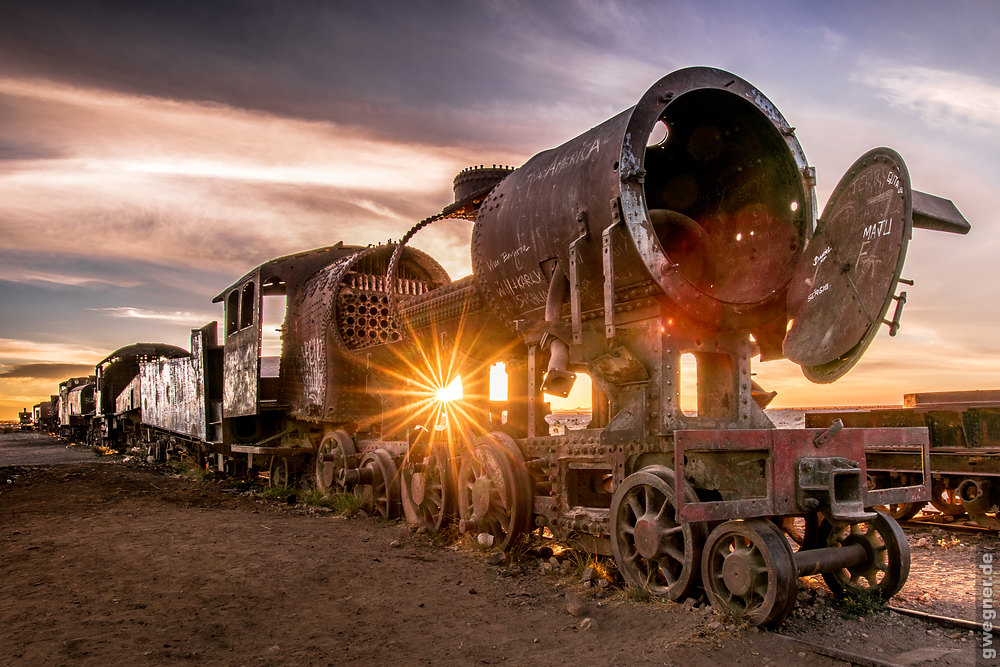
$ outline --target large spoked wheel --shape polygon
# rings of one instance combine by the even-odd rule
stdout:
[[[776,626],[784,619],[795,605],[798,590],[797,571],[792,550],[781,529],[766,519],[728,521],[716,527],[709,536],[704,551],[701,564],[703,584],[711,604],[718,607],[727,607],[745,614],[749,620],[757,625]]]
[[[521,465],[508,447],[488,439],[482,439],[473,451],[463,457],[457,484],[461,533],[487,533],[494,537],[494,545],[507,550],[530,529],[532,499],[532,488],[525,481],[529,479],[522,467],[519,471],[514,467]]]
[[[855,566],[823,574],[824,579],[834,594],[845,594],[853,591],[872,590],[878,591],[883,600],[888,600],[902,588],[908,576],[910,565],[910,550],[904,533],[897,522],[882,510],[875,510],[877,516],[870,521],[857,523],[838,528],[825,519],[820,526],[820,547],[841,547],[858,544],[864,547],[867,555],[863,562]]]
[[[391,456],[386,450],[378,449],[364,455],[361,462],[361,469],[370,469],[370,483],[360,484],[355,487],[355,492],[363,507],[386,518],[391,518],[397,515],[400,495],[399,481],[396,466]]]
[[[426,528],[431,531],[439,531],[447,524],[453,514],[456,504],[453,468],[447,445],[436,444],[429,447],[425,456],[416,456],[417,450],[412,450],[401,468],[400,481],[403,511],[407,521],[411,524]]]
[[[615,493],[611,502],[610,532],[613,552],[617,566],[628,583],[645,589],[654,595],[676,601],[688,596],[697,585],[699,560],[707,529],[704,523],[676,523],[674,514],[676,486],[674,472],[667,467],[651,466],[629,475]],[[685,486],[685,502],[697,502],[693,490]]]
[[[288,457],[282,456],[271,456],[269,464],[269,473],[268,486],[271,488],[290,487],[294,480],[294,466],[292,462]]]
[[[949,516],[957,517],[965,514],[965,509],[956,488],[946,486],[942,480],[934,479],[932,482],[932,494],[930,502],[934,508],[943,514]]]
[[[341,430],[337,430],[326,434],[318,447],[314,478],[317,489],[325,494],[343,490],[338,481],[340,474],[347,466],[348,457],[355,455],[356,451],[353,441],[347,433]]]

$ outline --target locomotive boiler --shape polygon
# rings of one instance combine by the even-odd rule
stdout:
[[[790,359],[814,382],[833,382],[852,368],[884,324],[895,334],[906,294],[895,295],[912,227],[965,233],[970,227],[951,202],[913,190],[902,158],[887,147],[869,151],[850,168],[818,216],[814,176],[790,124],[761,92],[739,77],[717,69],[690,67],[655,82],[635,106],[513,170],[502,167],[468,169],[455,178],[455,203],[418,224],[397,243],[363,247],[338,244],[269,261],[246,274],[215,298],[226,307],[221,338],[214,323],[193,332],[191,355],[144,363],[138,376],[146,435],[168,444],[186,443],[218,465],[240,460],[251,472],[263,469],[273,484],[289,484],[302,474],[325,492],[357,492],[373,510],[437,530],[454,516],[461,531],[507,549],[532,531],[567,539],[613,558],[626,581],[674,601],[704,590],[712,604],[742,609],[756,624],[779,624],[795,604],[798,576],[821,573],[835,592],[872,589],[888,599],[902,587],[909,569],[909,547],[896,521],[875,507],[929,499],[927,428],[844,428],[840,421],[809,429],[775,429],[763,409],[771,396],[752,380],[751,360]],[[472,276],[453,281],[432,257],[408,245],[418,230],[446,219],[472,220]],[[593,381],[593,416],[588,428],[550,435],[545,395],[566,396],[581,372]],[[878,490],[867,486],[865,448],[876,446],[912,453],[925,467]],[[262,354],[263,301],[272,295],[285,298],[280,360]],[[503,362],[507,396],[491,397],[491,372]],[[696,367],[696,390],[689,396],[680,379],[684,363]],[[463,397],[445,401],[439,392],[459,377]]]

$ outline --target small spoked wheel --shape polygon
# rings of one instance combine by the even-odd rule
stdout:
[[[356,449],[350,436],[342,430],[337,430],[326,434],[320,443],[317,453],[314,478],[317,489],[324,493],[329,493],[342,490],[338,482],[339,474],[347,467],[347,458],[356,454]]]
[[[456,491],[454,485],[453,463],[446,444],[438,443],[429,447],[425,456],[416,455],[418,450],[411,450],[400,472],[400,481],[403,510],[408,523],[434,531],[441,530],[447,523],[454,512]]]
[[[288,457],[282,456],[271,456],[269,466],[269,475],[268,484],[269,488],[290,487],[294,479],[294,466],[292,462]]]
[[[864,590],[878,591],[883,600],[888,600],[902,588],[908,576],[910,565],[910,550],[904,533],[897,522],[883,510],[875,510],[877,516],[869,521],[856,523],[841,527],[835,526],[825,519],[820,526],[819,541],[821,547],[844,547],[857,544],[862,546],[867,554],[865,560],[857,565],[822,574],[823,578],[834,593],[839,595]]]
[[[698,583],[698,567],[701,549],[707,531],[704,523],[679,523],[675,521],[675,476],[671,469],[661,466],[650,466],[628,476],[615,492],[611,502],[610,524],[611,546],[618,567],[627,582],[648,591],[653,595],[675,601],[687,597]],[[685,501],[695,502],[696,498],[690,487],[685,487]]]
[[[391,518],[396,516],[400,495],[399,483],[396,464],[389,453],[382,448],[366,453],[362,459],[360,468],[370,470],[370,476],[367,472],[364,478],[372,480],[368,483],[358,484],[355,488],[355,492],[363,507],[385,518]]]
[[[711,604],[721,608],[729,608],[743,614],[756,625],[775,626],[783,620],[795,605],[798,589],[797,572],[791,547],[781,529],[773,523],[764,519],[728,521],[716,527],[709,536],[705,546],[701,564],[703,584]]]
[[[457,482],[460,524],[460,532],[474,534],[487,533],[493,537],[495,545],[507,551],[529,530],[532,510],[532,491],[529,478],[522,465],[508,448],[502,444],[483,438],[473,451],[463,457]]]

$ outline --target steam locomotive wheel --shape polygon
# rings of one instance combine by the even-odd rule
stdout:
[[[269,463],[269,488],[290,487],[294,477],[294,466],[292,462],[288,457],[280,456],[272,456]]]
[[[355,492],[365,508],[386,518],[393,518],[397,513],[400,495],[398,473],[397,468],[390,454],[385,449],[377,449],[364,455],[361,462],[361,469],[367,468],[371,470],[371,484],[360,484],[355,487]]]
[[[943,481],[935,478],[932,482],[932,493],[930,501],[933,507],[945,515],[949,516],[958,517],[966,512],[956,488],[946,487]]]
[[[317,489],[325,494],[334,491],[342,490],[337,481],[340,473],[347,465],[347,457],[357,454],[353,441],[347,433],[341,430],[337,430],[326,434],[320,443],[317,452],[314,478]],[[323,459],[332,457],[332,461]]]
[[[651,593],[674,601],[682,599],[690,594],[698,583],[698,564],[707,529],[704,523],[677,523],[674,518],[675,496],[675,476],[671,469],[660,466],[650,466],[628,476],[615,492],[611,502],[610,519],[611,547],[618,567],[626,581]],[[692,489],[685,485],[685,500],[690,503],[698,501]]]
[[[797,571],[792,550],[781,529],[766,519],[728,521],[716,527],[708,537],[701,563],[703,584],[711,604],[718,607],[728,607],[746,614],[751,622],[764,626],[779,624],[795,605],[798,590]]]
[[[865,561],[855,566],[823,574],[823,578],[834,593],[841,594],[862,590],[877,590],[884,600],[888,600],[902,588],[908,576],[910,565],[910,552],[906,537],[898,523],[883,510],[875,510],[877,516],[870,521],[851,524],[845,527],[835,527],[825,519],[820,526],[819,541],[820,547],[840,547],[855,544],[861,544],[867,553]]]
[[[462,533],[486,533],[493,536],[495,545],[507,551],[528,529],[531,516],[532,490],[523,477],[515,475],[514,466],[517,462],[508,448],[499,443],[484,441],[463,458],[457,481],[460,523],[459,528]]]
[[[400,476],[400,481],[403,511],[409,523],[426,528],[432,531],[438,531],[445,525],[454,511],[456,493],[451,459],[446,445],[433,445],[420,462],[414,462],[409,459],[403,465]]]

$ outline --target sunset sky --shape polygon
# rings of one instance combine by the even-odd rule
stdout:
[[[450,203],[452,177],[473,164],[521,164],[535,153],[564,142],[634,103],[653,82],[681,66],[706,65],[730,70],[760,88],[789,120],[817,174],[821,205],[851,162],[872,147],[891,146],[906,159],[914,188],[952,199],[974,227],[967,237],[915,230],[903,276],[914,280],[897,337],[884,328],[861,364],[833,385],[812,385],[788,361],[756,365],[759,383],[779,392],[775,406],[898,404],[904,392],[1000,387],[1000,310],[995,293],[1000,239],[1000,2],[710,2],[494,1],[444,2],[231,1],[109,2],[28,0],[0,6],[0,420],[47,397],[69,375],[84,374],[112,350],[135,341],[160,341],[188,347],[190,329],[222,316],[211,298],[253,266],[282,254],[335,243],[364,244],[398,238],[413,224]],[[457,278],[470,273],[468,223],[441,223],[418,235],[412,244],[432,254]]]

